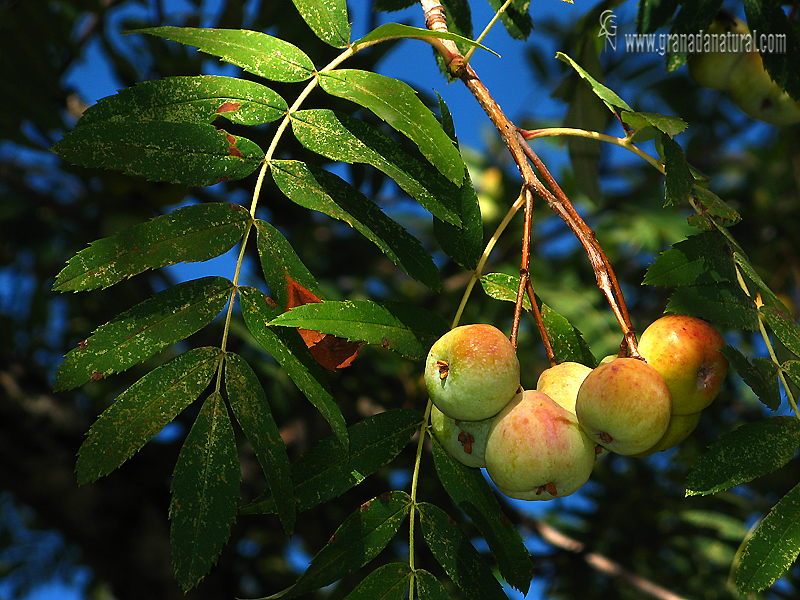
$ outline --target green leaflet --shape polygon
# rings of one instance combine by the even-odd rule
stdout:
[[[132,456],[200,395],[207,386],[218,366],[220,352],[218,348],[205,347],[193,349],[148,373],[116,398],[114,403],[102,413],[92,426],[78,452],[76,471],[79,485],[92,482],[114,470]]]
[[[665,175],[665,207],[672,206],[679,206],[686,202],[692,191],[692,176],[688,166],[682,149],[679,144],[666,134],[661,133],[660,138],[663,148]]]
[[[194,262],[205,261],[225,253],[242,237],[250,219],[248,211],[238,205],[223,202],[194,205],[181,208],[147,222],[139,224],[112,236],[95,241],[68,261],[67,265],[57,276],[53,287],[53,291],[82,291],[108,287],[151,268],[159,268],[182,262]]]
[[[713,285],[699,285],[678,288],[671,296],[665,312],[669,313],[690,315],[705,319],[710,322],[754,331],[758,329],[758,311],[752,299],[744,293],[737,283],[728,283],[723,282]]]
[[[172,496],[169,513],[173,563],[177,580],[185,592],[195,586],[210,570],[230,535],[230,531],[237,514],[237,505],[240,495],[240,467],[233,428],[224,401],[216,391],[205,402],[183,445],[174,470],[171,488]]]
[[[700,210],[699,214],[688,217],[687,220],[688,224],[703,230],[713,229],[717,226],[722,227],[729,227],[741,221],[741,217],[738,212],[731,207],[717,196],[708,190],[702,187],[695,186],[692,191],[696,203]]]
[[[315,555],[307,569],[293,586],[264,600],[290,599],[330,584],[361,567],[377,556],[395,536],[411,507],[411,497],[403,491],[392,491],[367,501],[354,511],[337,529],[327,544]]]
[[[70,351],[60,366],[54,387],[58,391],[72,389],[89,381],[99,379],[110,374],[123,371],[153,355],[168,346],[182,340],[203,328],[217,316],[228,302],[233,285],[229,280],[221,277],[206,277],[173,286],[157,294],[116,317],[108,323],[100,327],[77,348]]]
[[[314,277],[303,263],[286,238],[272,225],[262,220],[256,220],[257,246],[263,273],[271,295],[279,308],[287,308],[289,297],[288,280],[289,278],[321,299],[322,294]]]
[[[296,8],[304,20],[319,39],[336,48],[345,48],[349,45],[350,37],[350,24],[348,16],[346,0],[292,0]]]
[[[797,559],[800,549],[800,485],[796,485],[776,504],[755,530],[747,543],[737,570],[736,581],[738,590],[744,594],[764,590],[773,584]]]
[[[435,290],[440,288],[439,273],[431,256],[423,247],[421,243],[398,224],[383,213],[380,208],[362,193],[339,177],[320,168],[297,161],[285,160],[272,160],[270,164],[274,181],[285,195],[294,202],[306,208],[318,211],[347,223],[372,242],[408,275]]]
[[[281,309],[276,308],[273,300],[254,288],[242,286],[239,290],[241,309],[246,326],[259,344],[277,361],[299,389],[320,412],[330,425],[343,447],[347,448],[349,443],[346,422],[331,393],[324,370],[312,357],[302,339],[297,332],[269,326],[269,321],[281,314]]]
[[[435,236],[445,253],[464,269],[471,271],[476,271],[483,249],[483,224],[478,197],[468,170],[455,201],[455,210],[462,224],[458,227],[434,217],[433,223]],[[448,107],[442,98],[438,96],[443,129],[450,138],[457,141],[453,119]]]
[[[246,361],[236,354],[228,352],[225,359],[225,388],[229,403],[237,421],[247,437],[265,474],[280,520],[287,535],[291,534],[294,528],[296,513],[296,505],[289,460],[284,443],[274,419],[264,391],[256,375]]]
[[[532,17],[529,12],[531,0],[513,0],[504,13],[501,14],[501,21],[510,35],[514,38],[520,40],[526,40],[534,28]],[[488,0],[493,9],[496,11],[500,9],[504,3],[504,0]]]
[[[419,600],[451,600],[450,595],[439,580],[431,573],[422,569],[417,569],[415,574],[417,586],[417,591]]]
[[[611,112],[616,114],[615,108],[619,108],[627,111],[634,112],[632,108],[625,103],[617,94],[596,80],[586,71],[572,59],[562,52],[557,52],[555,57],[566,63],[573,67],[580,76],[589,83],[595,94],[604,102]]]
[[[325,301],[325,302],[302,305],[280,315],[270,321],[269,326],[296,327],[327,333],[353,341],[362,341],[368,344],[380,345],[412,360],[423,360],[432,344],[448,330],[446,323],[434,313],[414,306],[396,302],[377,303],[370,301]]]
[[[355,589],[346,596],[344,600],[404,600],[408,592],[412,575],[409,565],[404,563],[390,563],[377,568],[358,584]]]
[[[450,578],[464,593],[469,599],[478,600],[506,599],[499,582],[467,537],[463,533],[456,522],[437,506],[427,503],[420,503],[418,507],[421,527],[424,539],[435,558]]]
[[[291,43],[260,32],[243,30],[189,28],[165,26],[137,30],[131,33],[146,33],[198,48],[202,52],[215,56],[248,72],[271,80],[285,82],[299,82],[311,78],[315,72],[315,68],[308,56]]]
[[[729,246],[723,236],[715,230],[694,235],[675,244],[659,256],[646,272],[643,283],[648,285],[673,286],[711,284],[736,281],[736,270]]]
[[[731,346],[726,346],[720,350],[729,361],[731,365],[758,397],[763,404],[772,410],[777,410],[781,403],[781,398],[778,374],[779,369],[777,365],[768,358],[760,357],[753,358],[751,362],[735,348]],[[791,360],[784,364],[785,371],[791,376],[793,370],[789,364]]]
[[[357,47],[362,44],[379,41],[394,39],[410,38],[423,40],[438,39],[446,39],[458,42],[468,46],[475,46],[492,53],[499,58],[500,55],[483,45],[463,36],[449,32],[441,32],[424,29],[396,23],[386,23],[378,27],[365,36],[354,42],[352,46]]]
[[[769,306],[762,306],[759,310],[767,324],[783,345],[796,356],[800,356],[800,326],[790,315],[785,312]]]
[[[702,455],[693,466],[687,477],[687,496],[712,494],[752,480],[772,472],[783,466],[794,456],[800,443],[800,420],[792,417],[772,417],[744,425],[724,435],[710,447],[709,451]]]
[[[654,128],[664,133],[671,138],[686,130],[688,124],[680,118],[656,113],[630,112],[625,111],[621,115],[621,119],[637,132],[649,127]],[[649,138],[653,137],[652,132]]]
[[[409,442],[422,423],[422,415],[413,409],[393,409],[367,418],[349,427],[347,431],[350,442],[349,452],[343,448],[335,436],[330,436],[305,452],[290,468],[297,498],[297,511],[301,512],[340,496],[392,461]],[[247,514],[271,513],[276,511],[274,495],[263,494],[240,512]]]
[[[158,121],[136,122],[103,121],[78,127],[66,133],[62,139],[53,146],[53,151],[72,163],[83,167],[99,167],[121,171],[126,174],[143,177],[151,181],[165,181],[192,186],[208,186],[224,181],[241,179],[255,171],[265,154],[254,142],[218,129],[210,124]]]
[[[218,117],[223,117],[234,123],[245,125],[257,125],[271,122],[283,117],[288,108],[287,103],[274,91],[258,83],[243,79],[209,75],[196,76],[178,76],[140,83],[132,87],[126,88],[88,108],[79,121],[78,126],[107,121],[162,121],[210,123]]]
[[[350,163],[364,163],[372,165],[393,179],[405,191],[436,217],[459,226],[461,222],[455,209],[461,190],[436,171],[408,154],[395,142],[370,125],[358,119],[326,109],[312,109],[296,112],[291,115],[292,129],[299,141],[307,148],[330,159]]]
[[[439,478],[444,488],[458,507],[465,512],[481,532],[495,558],[501,574],[508,583],[523,593],[527,594],[533,575],[533,566],[527,549],[522,538],[514,526],[503,513],[498,501],[480,470],[469,468],[453,458],[442,446],[436,438],[432,436],[434,464]]]
[[[541,309],[542,319],[556,357],[556,362],[574,361],[592,367],[596,366],[597,362],[588,344],[583,338],[581,332],[576,328],[564,317],[555,312],[548,305],[542,305]]]
[[[424,157],[454,184],[460,185],[464,176],[464,164],[458,149],[444,131],[433,113],[425,106],[411,87],[400,81],[367,71],[348,69],[338,69],[333,71],[319,74],[322,89],[332,95],[350,100],[370,110],[392,127],[416,143]]]

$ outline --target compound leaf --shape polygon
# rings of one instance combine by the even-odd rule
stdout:
[[[392,127],[416,143],[424,157],[453,183],[459,186],[463,180],[465,168],[459,150],[443,130],[441,125],[434,115],[423,103],[412,88],[403,82],[368,71],[349,69],[338,69],[333,71],[320,74],[320,85],[324,91],[332,95],[350,100],[370,110]]]
[[[55,390],[72,389],[89,381],[100,379],[110,374],[123,371],[170,345],[186,338],[210,323],[222,310],[229,299],[233,285],[229,280],[221,277],[206,277],[176,285],[155,295],[121,314],[108,323],[100,327],[77,348],[70,351],[62,362],[56,377]]]
[[[228,399],[236,419],[247,437],[264,472],[275,503],[276,511],[287,535],[293,531],[296,514],[296,504],[289,460],[284,443],[274,419],[264,391],[256,375],[246,361],[236,354],[228,352],[225,359],[225,387]]]
[[[437,439],[433,437],[433,455],[435,467],[439,478],[444,488],[458,507],[465,512],[481,532],[497,562],[501,574],[506,581],[525,595],[528,591],[533,575],[533,565],[522,538],[517,530],[504,514],[495,496],[480,470],[468,467],[453,458],[441,445]]]
[[[418,506],[423,536],[434,557],[450,578],[464,593],[467,597],[476,600],[507,599],[498,581],[470,541],[463,533],[456,522],[440,508],[429,503],[420,503]]]
[[[74,128],[53,146],[53,151],[69,162],[84,167],[99,167],[121,171],[126,174],[143,177],[151,181],[164,181],[192,186],[208,186],[224,181],[242,179],[254,171],[262,161],[264,153],[254,142],[219,129],[211,124],[151,120],[146,122],[114,121],[102,121]]]
[[[418,240],[385,214],[380,208],[362,193],[339,177],[320,168],[297,161],[285,160],[270,162],[274,180],[283,193],[294,202],[309,209],[318,211],[347,223],[372,242],[394,263],[410,276],[437,291],[440,286],[438,270],[431,256]]]
[[[269,323],[270,326],[297,327],[335,335],[353,341],[362,341],[368,344],[380,345],[412,360],[423,360],[433,342],[447,331],[447,324],[434,313],[412,305],[396,302],[377,303],[370,301],[324,301],[324,302],[302,305],[280,315]]]
[[[769,587],[796,561],[800,550],[800,485],[795,485],[773,508],[757,527],[748,541],[737,570],[736,583],[740,592],[744,594],[760,591]]]
[[[350,25],[348,17],[346,0],[292,0],[296,8],[304,20],[319,39],[336,48],[344,48],[349,45],[350,37]]]
[[[144,122],[152,120],[178,122],[210,123],[218,117],[223,117],[234,123],[245,125],[256,125],[271,122],[283,117],[288,108],[287,103],[274,91],[258,83],[243,79],[211,75],[196,76],[178,76],[145,82],[121,90],[115,95],[104,98],[86,110],[79,121],[78,126],[107,121],[135,121]]]
[[[787,463],[794,455],[800,445],[800,419],[788,417],[772,417],[744,425],[724,435],[710,447],[708,451],[697,460],[687,477],[687,496],[712,494],[752,480],[756,478],[773,472]]]
[[[185,591],[195,586],[210,570],[230,535],[231,527],[237,516],[237,505],[240,495],[240,467],[233,428],[224,401],[219,393],[215,392],[205,402],[183,445],[174,470],[171,488],[172,497],[169,514],[171,522],[170,533],[174,569],[178,582]]]
[[[67,266],[57,275],[53,291],[82,291],[108,287],[118,282],[152,268],[159,268],[182,262],[196,262],[205,261],[225,253],[242,237],[250,219],[248,211],[238,205],[224,202],[215,202],[184,207],[150,221],[136,225],[112,236],[95,241],[68,261]]]
[[[277,361],[299,389],[320,412],[330,425],[334,433],[344,448],[348,447],[347,425],[341,411],[335,401],[328,385],[325,372],[314,359],[297,331],[283,328],[270,326],[269,322],[282,313],[274,301],[255,288],[243,286],[239,288],[242,314],[247,328],[261,346]]]
[[[215,56],[248,72],[271,80],[285,82],[299,82],[311,78],[315,72],[315,67],[309,57],[293,44],[257,31],[164,26],[137,30],[133,33],[146,33],[198,48],[202,52]]]
[[[102,413],[92,426],[78,452],[76,471],[79,485],[91,482],[113,471],[131,457],[200,395],[207,387],[218,365],[220,352],[218,348],[205,347],[193,349],[148,373],[116,398],[113,404]]]
[[[350,163],[367,163],[388,175],[404,190],[435,216],[454,225],[460,225],[460,220],[455,208],[461,190],[437,172],[407,153],[395,142],[370,125],[358,119],[326,109],[312,109],[292,113],[291,118],[293,133],[305,147],[330,159]]]
[[[306,571],[292,587],[271,596],[268,600],[283,598],[295,598],[308,592],[330,584],[363,566],[378,555],[394,537],[409,511],[412,503],[409,495],[401,491],[391,491],[364,503],[349,516],[337,529],[327,544],[315,555]]]
[[[350,441],[349,452],[345,451],[334,436],[328,437],[312,448],[304,452],[302,456],[290,466],[297,499],[297,511],[302,512],[337,497],[360,483],[370,475],[391,462],[408,443],[422,424],[422,415],[413,409],[394,409],[368,417],[347,429]],[[271,494],[266,493],[241,510],[242,513],[253,514],[272,513],[276,511],[275,500]]]

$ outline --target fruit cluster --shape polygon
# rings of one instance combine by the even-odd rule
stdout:
[[[545,500],[572,494],[588,481],[596,460],[608,452],[643,457],[671,448],[685,439],[696,428],[702,412],[716,397],[728,370],[728,362],[720,351],[725,344],[720,334],[705,321],[689,316],[667,315],[654,322],[643,332],[637,348],[644,359],[607,357],[594,369],[575,362],[565,362],[546,369],[539,377],[536,390],[521,390],[520,367],[513,344],[498,328],[484,323],[453,328],[432,346],[426,360],[425,381],[432,402],[431,429],[444,448],[459,461],[471,467],[485,468],[492,481],[508,497],[525,500]]]
[[[732,46],[731,51],[711,53],[690,54],[687,61],[690,76],[701,86],[728,92],[731,98],[741,110],[751,117],[775,125],[781,126],[800,122],[800,105],[774,82],[764,68],[761,56],[757,50],[745,52],[744,40],[750,35],[750,30],[744,22],[722,10],[708,29],[709,34],[743,41],[737,46]]]

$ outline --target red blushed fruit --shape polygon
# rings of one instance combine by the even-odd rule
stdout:
[[[666,432],[671,413],[670,393],[664,380],[654,368],[643,361],[632,358],[618,358],[610,362],[599,365],[584,380],[578,392],[576,404],[576,414],[579,422],[590,438],[610,451],[625,455],[638,454],[654,446]]]
[[[484,324],[475,324],[457,327],[448,332],[433,344],[427,357],[424,377],[431,401],[443,413],[453,419],[468,421],[479,421],[494,416],[507,404],[518,390],[520,383],[520,369],[515,349],[503,332],[493,326]]]
[[[672,413],[678,415],[687,415],[700,412],[710,404],[718,394],[728,370],[728,361],[720,351],[725,345],[724,339],[714,327],[699,318],[682,315],[667,315],[657,320],[644,330],[639,341],[638,350],[646,360],[664,379],[672,397]]]
[[[574,415],[559,405],[544,393],[534,390],[528,390],[518,394],[493,420],[486,440],[485,459],[488,474],[501,491],[510,497],[528,500],[545,500],[570,495],[579,489],[590,477],[595,460],[595,446],[581,429]]]

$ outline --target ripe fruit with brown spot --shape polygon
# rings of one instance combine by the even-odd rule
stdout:
[[[590,438],[610,451],[625,455],[633,455],[647,450],[655,445],[666,431],[671,413],[670,393],[663,379],[655,369],[643,361],[632,358],[620,358],[594,368],[583,382],[577,395],[576,410],[578,421]]]
[[[436,341],[431,348],[427,357],[424,378],[431,401],[443,413],[453,419],[468,421],[479,421],[496,415],[511,399],[520,387],[520,367],[514,347],[502,331],[489,324],[474,324],[454,328]]]
[[[595,459],[594,445],[581,429],[574,415],[559,405],[544,393],[536,390],[527,390],[516,395],[512,400],[493,420],[486,442],[486,468],[490,477],[502,492],[511,497],[529,500],[545,500],[570,495],[579,489],[590,477]]]
[[[719,350],[725,346],[724,339],[714,327],[699,318],[682,315],[667,315],[657,320],[644,330],[639,341],[638,350],[646,360],[664,379],[672,397],[672,413],[679,415],[687,415],[700,412],[710,404],[718,394],[728,370],[728,361]]]
[[[460,462],[471,467],[481,468],[485,467],[485,453],[486,439],[492,422],[491,418],[479,421],[465,421],[452,419],[440,411],[437,407],[433,405],[431,413],[431,430],[446,451]]]

